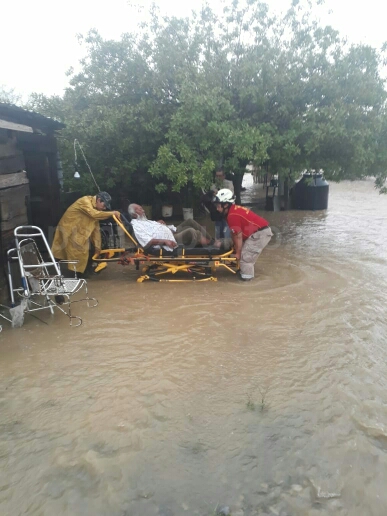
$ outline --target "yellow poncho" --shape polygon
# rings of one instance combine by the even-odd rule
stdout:
[[[96,196],[84,196],[71,205],[63,215],[56,229],[52,246],[52,251],[55,258],[61,260],[79,260],[79,263],[75,265],[77,272],[83,273],[87,265],[89,254],[89,239],[96,249],[101,249],[101,238],[99,222],[112,216],[114,212],[102,211],[96,210]],[[74,264],[69,264],[68,268],[74,271]]]

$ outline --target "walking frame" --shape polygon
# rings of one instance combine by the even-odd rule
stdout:
[[[12,306],[9,318],[0,312],[1,317],[12,323],[12,326],[22,326],[25,313],[32,314],[41,310],[49,310],[53,315],[55,307],[70,319],[70,326],[79,326],[83,323],[81,318],[72,314],[71,305],[81,301],[86,301],[88,307],[95,307],[99,303],[96,299],[88,296],[87,284],[85,279],[77,277],[75,265],[79,262],[63,260],[56,262],[42,229],[36,226],[19,226],[14,230],[15,248],[9,250],[7,254],[8,260],[8,280]],[[60,269],[60,264],[69,265],[74,265],[74,277],[69,279],[63,276]],[[11,264],[17,261],[20,274],[20,286],[14,284]],[[83,289],[85,290],[85,295],[82,299],[72,300],[73,296]],[[39,239],[41,247],[48,256],[47,261],[44,260],[35,239]],[[20,306],[16,306],[16,300],[21,300]],[[15,314],[19,320],[15,323]]]
[[[133,244],[134,248],[105,249],[101,251],[99,255],[94,255],[92,259],[98,264],[94,272],[98,272],[106,267],[108,262],[115,261],[123,265],[133,263],[138,271],[142,267],[143,274],[136,281],[143,282],[147,280],[161,282],[211,281],[218,281],[214,274],[218,268],[224,268],[235,275],[239,267],[237,258],[233,256],[233,249],[223,253],[219,248],[212,247],[198,248],[189,248],[182,246],[178,246],[171,252],[161,249],[145,249],[138,244],[132,226],[123,216],[124,223],[113,215],[114,220]],[[175,275],[179,273],[188,274],[189,279],[176,279],[164,278],[164,275]]]

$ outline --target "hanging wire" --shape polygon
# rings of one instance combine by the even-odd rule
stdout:
[[[77,139],[74,139],[74,147],[75,163],[77,166],[77,155],[76,146],[77,144],[82,154],[84,160],[88,168],[94,182],[96,186],[97,190],[97,192],[100,192],[100,189],[91,170],[91,168],[87,160],[83,150],[82,147]]]

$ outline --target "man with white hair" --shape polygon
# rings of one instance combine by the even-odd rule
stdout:
[[[192,219],[185,221],[178,226],[167,226],[163,220],[157,221],[152,221],[147,219],[144,209],[139,204],[130,204],[128,210],[135,236],[140,245],[146,248],[152,247],[159,248],[161,247],[168,251],[172,251],[179,243],[192,248],[198,245],[206,246],[211,243],[212,239],[205,229]]]

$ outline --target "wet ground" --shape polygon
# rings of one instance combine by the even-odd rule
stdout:
[[[178,284],[136,283],[137,271],[111,264],[105,272],[89,281],[89,291],[99,299],[99,307],[90,310],[80,304],[73,310],[84,318],[83,326],[72,329],[61,314],[44,316],[45,324],[29,317],[22,328],[12,330],[5,323],[0,338],[0,513],[6,515],[72,515],[147,516],[214,515],[222,506],[234,516],[261,515],[325,516],[329,515],[380,516],[387,514],[387,197],[378,196],[371,181],[330,185],[329,209],[325,212],[259,212],[271,222],[275,236],[256,264],[256,281],[244,284],[224,271],[218,274],[218,282]],[[256,185],[244,194],[253,199]]]

